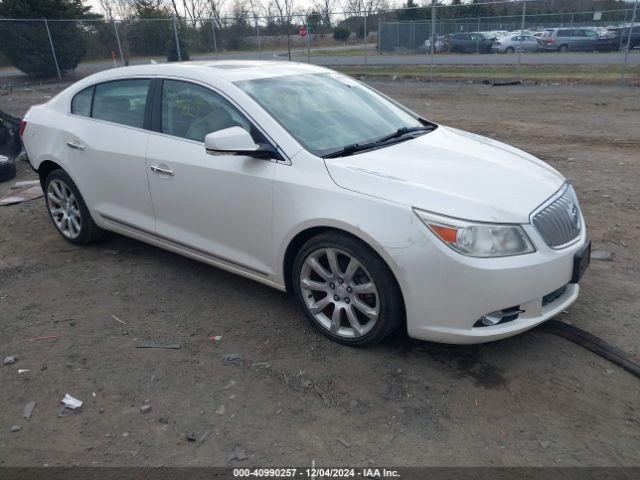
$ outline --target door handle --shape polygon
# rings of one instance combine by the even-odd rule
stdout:
[[[69,147],[76,150],[84,150],[84,146],[79,144],[74,143],[69,141],[66,142],[66,143],[68,147]]]
[[[172,176],[174,175],[174,171],[156,166],[151,165],[153,166],[150,166],[150,170],[157,174],[164,175]]]

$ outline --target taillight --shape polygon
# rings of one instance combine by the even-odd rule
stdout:
[[[26,120],[22,119],[19,122],[19,133],[20,137],[22,137],[24,133],[27,124]]]

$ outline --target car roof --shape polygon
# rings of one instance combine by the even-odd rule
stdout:
[[[235,82],[239,81],[302,74],[332,72],[329,69],[313,65],[286,61],[221,60],[219,61],[194,61],[174,63],[153,63],[110,69],[87,77],[83,83],[93,83],[130,76],[177,76],[203,80],[211,78],[221,81]]]

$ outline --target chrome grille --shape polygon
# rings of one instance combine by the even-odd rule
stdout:
[[[549,204],[533,216],[532,223],[541,235],[547,245],[553,248],[560,248],[570,243],[579,237],[582,227],[580,210],[576,195],[572,187],[568,184],[563,193]]]

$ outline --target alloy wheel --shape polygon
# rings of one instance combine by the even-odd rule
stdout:
[[[360,260],[345,251],[334,248],[322,248],[309,253],[302,266],[299,279],[302,296],[309,311],[318,324],[333,334],[345,338],[356,338],[364,336],[371,331],[379,319],[380,311],[380,299],[375,282]]]
[[[76,239],[80,234],[82,226],[82,218],[79,205],[75,196],[67,184],[60,179],[55,179],[48,183],[47,192],[47,202],[50,213],[54,223],[60,232],[66,237],[70,239]]]

